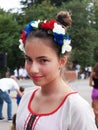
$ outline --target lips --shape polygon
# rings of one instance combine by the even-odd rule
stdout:
[[[32,76],[32,79],[35,80],[39,80],[43,77],[41,76]]]

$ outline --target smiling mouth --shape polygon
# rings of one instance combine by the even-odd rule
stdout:
[[[43,77],[41,76],[32,76],[32,79],[35,80],[39,80]]]

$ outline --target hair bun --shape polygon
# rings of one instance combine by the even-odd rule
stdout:
[[[68,11],[61,11],[57,14],[56,19],[60,24],[61,24],[66,27],[70,27],[72,25],[72,21],[71,16]]]

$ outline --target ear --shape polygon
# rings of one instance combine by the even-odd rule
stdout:
[[[67,56],[64,56],[60,58],[60,68],[63,68],[65,65],[67,61]]]

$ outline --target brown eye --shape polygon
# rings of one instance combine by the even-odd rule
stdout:
[[[31,59],[27,57],[25,57],[25,62],[30,63],[32,63],[32,59]]]
[[[40,63],[45,63],[49,61],[46,59],[40,59]]]

